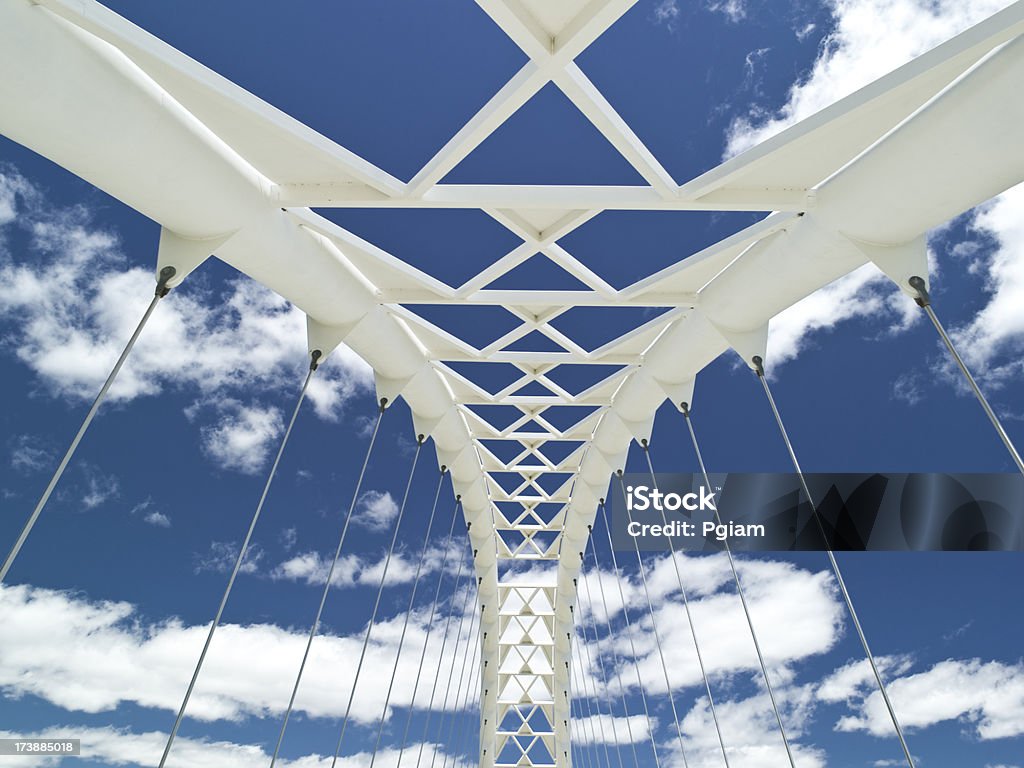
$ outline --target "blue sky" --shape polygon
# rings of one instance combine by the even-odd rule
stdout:
[[[213,259],[164,302],[0,592],[0,732],[80,734],[95,748],[83,765],[154,765],[280,435],[305,371],[303,318],[299,312]],[[680,183],[771,129],[903,62],[999,7],[889,0],[797,3],[781,14],[771,3],[739,0],[687,5],[640,1],[577,61]],[[405,181],[410,178],[525,60],[473,2],[313,4],[156,4],[108,3],[132,21]],[[0,546],[13,539],[149,296],[159,226],[43,159],[0,137],[0,392]],[[179,741],[179,765],[259,765],[268,756],[365,446],[375,406],[370,373],[354,355],[340,351],[325,368],[301,415]],[[1012,471],[1012,464],[977,406],[953,375],[931,329],[885,281],[862,269],[780,316],[772,327],[773,388],[806,471]],[[1019,650],[1024,621],[1010,600],[1024,570],[1019,554],[846,554],[841,562],[873,647],[882,658],[920,766],[1021,767],[1024,750],[1024,667]],[[745,559],[743,568],[803,767],[898,765],[899,749],[880,716],[822,555]],[[1024,192],[1019,188],[931,233],[934,299],[1017,443],[1024,443],[1024,387],[1019,353],[1024,331]],[[415,446],[408,410],[400,401],[386,414],[323,627],[283,750],[288,765],[310,768],[332,752],[387,543]],[[553,86],[548,86],[449,175],[448,182],[637,184],[634,172]],[[760,766],[757,748],[777,749],[748,638],[720,556],[687,559],[686,572],[729,738],[750,747],[737,765]],[[627,285],[758,219],[752,214],[603,213],[566,237],[565,247],[615,286]],[[479,212],[336,210],[323,215],[442,279],[460,281],[517,244],[507,231]],[[693,415],[711,471],[789,471],[788,460],[754,376],[726,355],[698,377]],[[428,442],[414,481],[375,641],[342,753],[354,767],[371,748],[439,473]],[[685,733],[698,765],[716,765],[668,560],[650,561],[659,629],[668,637]],[[454,502],[445,484],[383,740],[389,749],[399,745]],[[657,717],[656,737],[672,765],[680,764],[634,556],[620,552],[630,616],[641,626],[640,669]],[[652,455],[660,471],[695,470],[681,416],[666,407],[655,422]],[[595,541],[612,615],[595,606],[605,661],[628,649],[605,541]],[[454,722],[465,743],[438,738],[436,714],[426,740],[464,761],[477,719],[472,705]],[[466,541],[460,522],[441,585],[446,604],[462,605],[454,575]],[[527,269],[508,279],[558,288],[561,277]],[[412,744],[422,740],[426,699],[422,687],[413,708]],[[606,326],[580,319],[572,330],[600,336]],[[641,712],[635,685],[627,692],[630,716]],[[446,235],[454,226],[472,235],[454,245]],[[436,626],[426,669],[441,650]],[[637,743],[640,758],[652,766],[649,744]],[[498,335],[485,318],[475,332]],[[376,764],[394,766],[393,749]]]

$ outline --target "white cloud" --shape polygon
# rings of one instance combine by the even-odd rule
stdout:
[[[995,248],[978,249],[987,256],[978,256],[980,271],[984,272],[988,302],[966,326],[951,331],[959,350],[976,374],[983,378],[988,386],[997,388],[1009,381],[1018,380],[1024,368],[1021,355],[1024,337],[1024,185],[1018,185],[975,211],[972,216],[972,226],[995,242]]]
[[[992,661],[950,659],[936,664],[926,671],[893,679],[886,684],[902,725],[908,729],[923,728],[947,721],[956,721],[973,731],[974,736],[982,740],[1016,737],[1024,734],[1024,664],[1013,665]],[[856,689],[856,693],[850,696],[855,713],[842,718],[835,726],[839,731],[866,731],[877,736],[889,736],[892,732],[892,724],[880,694],[872,687],[873,679],[862,674],[843,693]]]
[[[0,738],[67,738],[70,734],[81,740],[81,758],[106,765],[150,767],[158,763],[167,739],[167,733],[152,731],[140,733],[109,727],[58,726],[36,731],[28,734],[0,731]],[[168,768],[249,768],[269,764],[271,755],[261,746],[178,736],[167,763]],[[330,768],[332,756],[311,754],[292,759],[279,758],[277,764],[285,768]],[[43,757],[19,757],[11,763],[18,768],[42,768],[59,764],[61,758]],[[370,754],[362,752],[340,757],[337,764],[340,768],[366,768]],[[396,768],[398,761],[398,749],[382,749],[376,754],[375,764],[383,768]],[[425,760],[433,760],[435,751],[439,757],[446,755],[438,745],[427,743],[423,752]],[[420,743],[407,746],[407,751],[419,751]],[[464,768],[462,759],[456,758],[459,768]]]
[[[1009,4],[1008,0],[976,0],[970,3],[959,0],[831,0],[834,28],[823,42],[820,53],[807,75],[792,86],[783,105],[769,113],[757,106],[747,115],[735,119],[727,135],[726,157],[738,154],[809,116],[921,54]]]
[[[213,541],[206,552],[193,554],[193,572],[197,574],[204,572],[227,573],[232,569],[237,558],[240,545],[235,542],[225,542]],[[264,550],[256,544],[250,544],[247,550],[239,572],[245,574],[254,574],[258,572],[260,562],[264,556]]]
[[[171,522],[169,517],[161,512],[155,510],[150,512],[143,517],[144,521],[152,525],[159,527],[167,528],[171,527]]]
[[[709,10],[725,15],[729,21],[736,23],[744,19],[747,11],[745,0],[711,0],[707,5]]]
[[[222,468],[235,470],[248,474],[256,474],[266,462],[284,428],[283,419],[278,409],[243,404],[232,399],[218,401],[213,409],[217,414],[213,423],[201,426],[201,449]],[[196,412],[190,409],[191,415]]]
[[[10,463],[13,468],[20,473],[29,474],[37,472],[47,467],[55,461],[52,453],[37,437],[25,434],[17,436],[10,441],[11,455]]]
[[[399,510],[397,503],[389,492],[382,492],[370,489],[362,494],[353,515],[353,522],[373,532],[384,532],[390,530],[393,523],[397,517]]]
[[[109,711],[126,702],[171,713],[176,711],[208,630],[206,623],[188,626],[175,619],[150,624],[128,602],[94,601],[68,593],[21,585],[0,587],[0,658],[0,691],[11,700],[32,695],[67,710],[94,713]],[[190,704],[189,716],[199,720],[240,720],[249,716],[278,718],[283,712],[306,641],[306,628],[285,629],[271,624],[224,625],[219,629]],[[295,707],[308,717],[336,719],[343,715],[347,697],[338,694],[351,688],[363,638],[361,628],[350,635],[323,634],[315,641]],[[376,623],[354,702],[353,719],[364,724],[377,722],[384,710],[385,687],[377,683],[391,675],[405,614],[401,613]],[[412,613],[389,709],[408,707],[425,635],[426,610]],[[424,669],[441,671],[441,698],[451,666],[460,662],[451,651],[459,621],[452,621],[444,659],[439,652],[443,633],[437,626],[432,633]],[[418,706],[425,706],[432,680],[420,685]],[[452,683],[449,710],[454,709],[458,674]],[[328,605],[325,621],[340,607]]]
[[[81,503],[86,510],[91,510],[100,506],[109,500],[117,497],[120,492],[120,484],[117,478],[111,475],[106,475],[90,464],[83,464],[81,468],[85,478],[85,489],[81,497]]]
[[[378,557],[350,554],[340,556],[332,576],[332,586],[344,588],[359,586],[379,586],[383,572],[385,554],[381,553]],[[325,583],[330,565],[330,557],[312,551],[297,554],[276,566],[270,573],[271,579],[297,581],[313,586],[321,586]],[[397,550],[392,555],[385,584],[389,587],[412,583],[421,551],[411,552]],[[444,558],[444,546],[432,545],[427,550],[421,572],[421,578],[439,571]],[[454,573],[458,566],[459,559],[464,557],[464,548],[454,543],[448,552],[446,573]]]
[[[580,741],[584,744],[606,744],[613,746],[617,744],[642,743],[647,741],[651,737],[646,718],[641,714],[626,716],[594,715],[583,717],[576,717],[574,729]]]
[[[56,209],[27,181],[8,165],[0,167],[0,226],[16,227],[28,235],[27,253],[12,253],[9,238],[0,237],[0,319],[14,328],[5,345],[57,396],[86,401],[92,400],[153,295],[154,282],[151,269],[128,266],[115,235],[98,228],[85,208]],[[232,280],[219,292],[209,289],[202,268],[160,304],[109,394],[112,401],[125,401],[177,389],[204,401],[230,400],[242,392],[260,391],[292,397],[306,368],[305,315],[276,294],[244,277]],[[311,383],[308,397],[318,417],[336,420],[354,394],[372,391],[372,371],[359,357],[343,346],[323,364]]]

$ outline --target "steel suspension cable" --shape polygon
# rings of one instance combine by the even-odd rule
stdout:
[[[956,349],[951,339],[932,308],[929,293],[926,288],[924,280],[918,276],[914,276],[908,281],[918,294],[917,303],[925,312],[935,328],[944,344],[968,383],[979,403],[988,417],[1019,471],[1024,475],[1024,461],[1006,432],[1000,420],[987,401],[970,371]]]
[[[611,697],[608,701],[608,708],[613,741],[615,745],[619,768],[624,768],[621,752],[621,746],[618,737]],[[600,672],[601,682],[605,690],[609,690],[609,682],[605,669],[603,660],[598,652],[597,657],[597,668]],[[588,579],[582,573],[585,551],[581,556],[581,577],[587,596],[588,606],[594,606]],[[591,668],[595,668],[593,657],[590,650],[590,645],[587,639],[585,622],[583,626],[584,638],[583,646],[587,654],[588,662]],[[595,646],[599,641],[596,621],[592,609],[588,609],[587,614],[592,626]],[[606,761],[611,767],[610,750],[602,725],[602,735],[605,739]],[[596,696],[596,682],[595,684],[595,698],[597,698],[599,715],[601,715],[601,699]],[[588,535],[588,544],[592,537]]]
[[[656,765],[660,768],[660,760],[657,749],[656,741],[639,667],[639,662],[633,635],[632,624],[630,620],[624,591],[621,581],[621,576],[611,539],[611,535],[603,500],[599,505],[603,515],[608,536],[613,568],[623,608],[622,610],[628,636],[641,698],[648,728]]]
[[[470,689],[467,701],[473,699],[479,699],[482,685],[482,668],[477,667],[478,674],[474,676],[475,678]],[[466,728],[461,736],[458,754],[462,754],[468,751],[472,744],[467,746],[467,742],[470,738],[471,728]]]
[[[429,730],[430,719],[436,695],[441,672],[442,662],[447,641],[452,617],[455,611],[459,586],[466,561],[465,556],[461,556],[460,561],[449,604],[449,608],[445,622],[438,663],[435,669],[434,680],[425,718],[423,734],[418,751],[416,768],[420,768],[424,748]],[[461,624],[465,614],[465,601],[464,599],[462,614],[460,618],[460,634],[461,632]]]
[[[447,468],[443,464],[440,469],[440,474],[421,551],[415,573],[408,606],[403,624],[397,651],[389,683],[377,734],[376,741],[369,765],[373,768],[376,756],[380,746],[387,712],[411,615],[413,610],[418,586],[424,563],[426,558],[440,494]]]
[[[727,539],[723,542],[737,591],[751,635],[765,684],[791,768],[796,768],[794,758],[769,676],[766,664],[741,582],[733,553]],[[688,403],[682,403],[682,410],[706,487],[710,490],[711,484],[691,419]],[[722,521],[716,506],[714,512],[715,523],[722,526]]]
[[[169,736],[159,763],[159,768],[164,768],[166,762],[177,734],[215,633],[219,625],[237,576],[247,554],[252,537],[277,471],[279,464],[307,392],[311,380],[317,368],[321,353],[318,349],[311,354],[311,361],[292,414],[286,428],[260,497],[235,561],[216,613],[208,632],[206,639]]]
[[[636,538],[633,538],[634,548],[636,553],[642,585],[652,623],[653,630],[665,680],[679,745],[684,767],[688,765],[680,721],[674,699],[673,688],[671,683],[665,658],[660,634],[647,582],[646,569]],[[622,474],[618,473],[619,483],[625,501],[625,490],[622,479]],[[634,521],[627,505],[625,508],[630,524]]]
[[[395,768],[400,768],[402,758],[407,742],[413,714],[416,696],[419,686],[423,667],[442,586],[456,522],[461,506],[461,496],[456,496],[456,502],[439,572],[437,586],[427,622],[424,641],[416,676],[405,728]],[[461,576],[461,563],[458,576]]]
[[[446,745],[450,747],[455,743],[455,727],[460,713],[468,706],[470,691],[472,687],[472,676],[466,679],[465,695],[462,695],[463,683],[463,676],[467,669],[465,664],[460,672],[459,684],[456,690],[455,708],[451,715],[451,725],[449,731],[449,735]],[[477,666],[480,646],[482,614],[485,606],[481,606],[479,611],[475,611],[474,620],[479,619],[474,633],[472,624],[467,640],[473,642],[473,650],[468,669],[473,669]],[[452,759],[453,768],[456,763],[458,753],[453,750]],[[441,768],[446,767],[448,755],[445,754]],[[462,701],[460,706],[460,697]]]
[[[387,399],[382,397],[378,410],[377,418],[370,438],[362,467],[356,483],[351,503],[347,512],[334,557],[328,571],[317,611],[309,632],[304,652],[293,687],[270,765],[273,768],[276,763],[308,658],[312,643],[318,630],[326,600],[354,510],[359,499],[362,484],[387,404]]]
[[[171,291],[167,284],[176,274],[175,268],[168,266],[161,270],[154,295],[142,317],[100,389],[62,459],[37,503],[0,568],[0,584],[2,584],[55,488],[123,366],[159,302]]]
[[[756,356],[752,359],[758,379],[761,383],[801,485],[803,491],[811,508],[813,518],[822,537],[827,556],[849,613],[885,704],[909,766],[915,768],[915,764],[880,672],[852,602],[850,594],[846,586],[809,488],[765,376],[762,357]]]
[[[634,760],[634,768],[639,768],[639,763],[635,740],[633,735],[629,710],[627,705],[626,692],[622,678],[620,660],[613,644],[609,642],[612,653],[612,659],[622,700],[627,732]],[[610,614],[602,579],[598,578],[598,584],[605,616],[606,632],[606,637],[610,642],[612,635]],[[593,568],[599,571],[595,545],[590,548],[593,564]],[[599,504],[603,511],[605,499],[601,499]],[[593,528],[589,527],[591,538],[593,537]],[[610,530],[608,536],[609,546],[611,546]],[[622,605],[625,609],[625,601]],[[607,527],[607,517],[605,523]]]
[[[672,562],[682,598],[687,621],[694,644],[699,666],[709,701],[709,705],[719,742],[725,766],[729,768],[729,761],[712,692],[709,678],[707,673],[686,590],[683,583],[675,548],[672,538],[667,537]],[[657,491],[657,479],[654,471],[647,440],[640,441],[652,481],[652,483]],[[660,511],[662,521],[667,529],[668,523],[663,506]],[[620,471],[620,485],[622,482]],[[624,485],[623,493],[625,501]]]
[[[450,696],[455,667],[458,657],[466,611],[472,590],[467,588],[464,599],[453,654],[452,661],[442,703],[437,734],[438,743],[441,743],[444,727],[444,719],[447,712],[447,706]],[[466,639],[468,644],[470,640],[469,636],[472,632],[478,615],[478,611],[472,610],[470,624]],[[436,748],[432,755],[430,768],[434,768],[437,754]],[[460,688],[461,686],[461,677],[465,670],[465,665],[463,665],[460,674]],[[447,758],[446,754],[445,763]]]
[[[574,655],[570,650],[569,659],[565,662],[569,677],[568,690],[566,694],[570,700],[570,716],[572,716],[572,707],[575,706],[578,717],[576,724],[580,750],[585,753],[587,748],[592,746],[593,739],[587,736],[585,719],[584,712],[584,701],[587,697],[578,695],[579,686],[577,668],[572,662]],[[589,763],[593,764],[600,768],[600,762],[594,759],[592,754],[587,757]]]
[[[335,768],[337,763],[349,719],[354,698],[365,657],[382,598],[386,585],[387,575],[396,545],[400,528],[410,493],[419,457],[426,437],[422,434],[417,437],[417,443],[404,493],[399,509],[389,547],[385,559],[379,586],[371,615],[364,637],[362,646],[341,727],[331,767]]]
[[[577,662],[575,671],[578,682],[574,684],[573,690],[579,689],[587,711],[587,721],[590,727],[591,736],[590,743],[592,751],[598,753],[594,758],[594,763],[600,766],[600,759],[596,727],[594,721],[593,707],[591,705],[591,697],[586,684],[587,677],[582,665],[582,654],[572,652],[572,645],[581,645],[576,642],[577,638],[574,632],[570,639],[570,649],[569,653],[570,661],[574,660]],[[579,625],[580,620],[571,604],[570,609],[574,616],[574,628]],[[611,768],[610,761],[606,753],[606,768]],[[603,723],[602,725],[602,737],[603,735]]]
[[[574,739],[570,730],[570,737],[575,744],[577,754],[579,758],[580,765],[586,768],[592,768],[593,763],[585,748],[587,740],[583,723],[582,702],[574,695],[570,695],[570,691],[566,691],[564,695],[568,698],[570,722],[574,727],[575,737]],[[571,672],[570,677],[570,688],[574,689],[576,684],[571,682],[576,669],[570,665]],[[573,708],[574,704],[578,715],[573,717]]]

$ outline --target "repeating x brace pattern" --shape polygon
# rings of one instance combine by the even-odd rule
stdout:
[[[633,5],[635,0],[476,0],[528,57],[528,63],[406,184],[231,83],[91,0],[7,0],[0,4],[0,69],[20,74],[0,80],[0,103],[33,105],[0,113],[0,132],[71,170],[162,225],[158,267],[175,266],[177,283],[212,253],[296,303],[309,316],[309,347],[329,354],[342,340],[374,366],[379,396],[408,401],[419,432],[430,435],[462,498],[473,546],[483,612],[481,765],[569,763],[568,659],[576,576],[596,507],[612,471],[622,467],[630,440],[649,438],[653,415],[661,402],[691,403],[695,374],[729,347],[748,361],[765,354],[767,323],[776,313],[870,260],[913,296],[908,277],[927,274],[924,232],[1024,179],[1024,151],[1017,132],[1024,119],[1018,84],[1024,81],[1024,6],[1020,2],[718,168],[679,186],[575,63],[578,55]],[[439,182],[547,83],[554,83],[648,183],[644,186],[452,185]],[[458,287],[446,285],[310,211],[312,207],[479,208],[522,239],[519,246]],[[604,210],[765,211],[764,220],[625,289],[616,290],[558,244],[567,234]],[[559,315],[579,306],[659,308],[662,313],[597,349],[587,349],[551,324]],[[500,306],[520,321],[512,331],[480,349],[424,318],[417,306],[447,304]],[[498,290],[487,286],[537,253],[580,280],[584,291]],[[498,560],[557,559],[556,585],[498,584]],[[564,388],[551,379],[556,366],[615,365],[614,372],[583,390]],[[515,366],[516,379],[497,392],[474,384],[470,368],[485,362]],[[519,415],[501,422],[487,408],[508,405]]]

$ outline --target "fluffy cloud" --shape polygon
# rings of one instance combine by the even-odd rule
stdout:
[[[57,396],[91,401],[152,297],[154,284],[151,269],[130,266],[120,250],[116,235],[99,229],[85,208],[55,209],[34,186],[9,166],[0,166],[0,297],[0,320],[10,325],[7,346]],[[304,314],[284,300],[246,277],[234,279],[217,291],[209,287],[201,269],[160,304],[108,397],[117,402],[174,390],[193,395],[199,402],[230,401],[253,391],[291,397],[306,366]],[[251,402],[208,435],[208,454],[228,467],[249,471],[266,451],[262,441],[273,430],[272,405]],[[351,396],[372,389],[372,373],[367,365],[347,348],[339,348],[318,371],[307,394],[314,410],[323,419],[337,419]]]
[[[937,45],[1009,4],[1008,0],[978,0],[968,3],[957,0],[832,0],[834,28],[824,41],[818,57],[807,74],[790,88],[785,103],[777,109],[767,110],[759,106],[734,121],[728,132],[725,155],[731,156],[750,148],[851,93]]]
[[[166,733],[152,731],[140,733],[110,727],[100,728],[86,728],[75,726],[49,728],[28,734],[0,731],[0,738],[66,738],[70,732],[81,739],[81,756],[93,762],[116,766],[152,766],[158,763],[167,739]],[[268,765],[271,757],[261,746],[209,740],[178,737],[167,763],[168,768],[250,768],[255,765]],[[285,768],[330,768],[332,757],[311,754],[294,759],[279,759],[277,764]],[[61,758],[43,757],[19,757],[14,763],[20,768],[40,768],[57,765]],[[337,764],[341,768],[365,768],[370,756],[366,752],[341,756]],[[398,750],[384,749],[377,752],[375,764],[383,768],[395,768],[398,763]],[[450,758],[437,744],[424,744],[424,758],[433,761],[435,752],[446,759]],[[464,762],[457,757],[451,758],[459,768],[463,768]],[[419,750],[420,744],[409,745],[406,751]]]
[[[214,407],[217,413],[214,422],[201,427],[201,449],[222,468],[235,470],[248,474],[255,474],[263,467],[278,438],[284,430],[283,420],[279,409],[244,405],[238,401],[229,399],[218,402]]]
[[[128,602],[92,601],[68,593],[26,586],[0,587],[0,657],[0,690],[11,699],[31,695],[68,710],[92,713],[111,711],[124,702],[171,712],[176,711],[208,629],[205,624],[187,626],[176,620],[147,624]],[[225,624],[219,629],[190,704],[189,716],[201,720],[239,720],[249,716],[278,718],[283,712],[306,641],[306,629],[286,629],[269,624],[239,625]],[[295,710],[315,718],[337,718],[343,715],[347,697],[337,694],[351,688],[362,642],[362,629],[349,636],[324,634],[314,643]],[[355,698],[352,718],[361,723],[375,723],[384,711],[385,688],[376,682],[390,677],[405,616],[404,612],[376,623]],[[413,612],[389,708],[408,707],[426,630],[426,611]],[[441,701],[451,667],[469,657],[464,631],[459,653],[452,653],[460,621],[452,621],[445,656],[439,655],[443,632],[437,626],[432,633],[423,669],[440,670],[441,689],[434,704]],[[433,681],[421,682],[418,705],[424,707]],[[448,710],[455,709],[458,675],[452,677]]]
[[[390,493],[370,490],[363,493],[360,498],[353,515],[353,522],[370,531],[380,533],[390,530],[398,514],[399,510],[397,503]]]
[[[922,728],[946,721],[958,721],[971,729],[976,737],[983,740],[1014,737],[1024,734],[1024,664],[1011,665],[993,661],[951,659],[936,664],[926,671],[893,679],[887,686],[902,725],[908,728]],[[866,731],[877,736],[889,736],[892,732],[892,725],[880,694],[873,687],[873,678],[855,666],[848,690],[856,713],[842,718],[835,727],[842,731]]]

